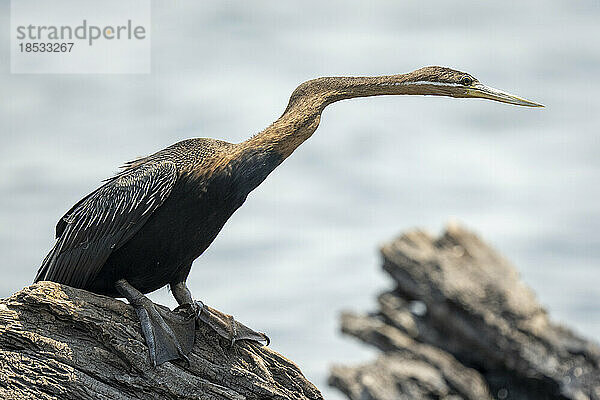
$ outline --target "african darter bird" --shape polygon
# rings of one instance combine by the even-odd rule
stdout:
[[[48,280],[113,297],[125,297],[136,310],[149,351],[150,360],[155,365],[185,356],[193,344],[196,319],[206,322],[221,335],[233,341],[244,339],[268,343],[268,337],[252,330],[200,302],[194,302],[186,283],[193,261],[205,251],[231,216],[245,201],[250,192],[263,182],[265,178],[316,131],[324,108],[337,101],[352,98],[385,95],[434,95],[461,98],[482,98],[521,106],[540,107],[541,105],[481,84],[471,74],[436,66],[422,68],[407,74],[372,77],[324,77],[304,82],[293,91],[287,107],[281,117],[260,133],[243,142],[235,144],[213,139],[199,138],[184,140],[146,157],[127,163],[122,171],[74,205],[59,221],[56,227],[56,242],[39,269],[34,282]],[[179,305],[175,319],[155,305],[144,295],[168,284]]]

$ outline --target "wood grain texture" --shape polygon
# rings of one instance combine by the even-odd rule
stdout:
[[[182,362],[166,363],[154,369],[151,367],[138,320],[132,308],[121,301],[51,282],[39,282],[18,292],[6,299],[0,300],[0,399],[78,400],[88,399],[322,399],[320,392],[303,375],[294,363],[266,347],[248,342],[239,342],[232,348],[219,336],[208,328],[200,327],[197,331],[195,346],[189,356],[190,366]]]

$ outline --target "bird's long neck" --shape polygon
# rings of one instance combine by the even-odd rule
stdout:
[[[238,145],[238,152],[232,155],[231,162],[237,166],[235,175],[243,185],[247,194],[259,185],[274,169],[315,132],[319,124],[322,111],[328,105],[341,100],[359,97],[386,95],[407,95],[411,94],[434,95],[450,95],[443,86],[423,80],[420,76],[420,70],[407,74],[373,77],[339,77],[319,78],[305,82],[296,88],[291,96],[287,107],[282,116],[263,131]]]
[[[319,124],[321,114],[325,107],[335,102],[352,98],[385,95],[416,94],[425,94],[444,95],[443,88],[435,85],[423,85],[422,82],[415,81],[414,73],[407,74],[373,77],[337,77],[319,78],[305,82],[296,88],[283,115],[266,129],[241,144],[244,148],[276,153],[283,159],[287,158],[293,151],[312,135],[317,128]]]

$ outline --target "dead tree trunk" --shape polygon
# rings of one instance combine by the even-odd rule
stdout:
[[[440,238],[434,238],[421,231],[410,232],[382,247],[383,267],[395,281],[397,289],[379,296],[379,311],[368,315],[344,314],[342,318],[342,331],[380,349],[383,353],[375,362],[355,367],[333,367],[329,383],[340,389],[351,399],[361,400],[378,399],[571,399],[575,400],[600,399],[600,351],[597,345],[550,321],[531,290],[520,280],[515,269],[504,259],[475,235],[457,226],[451,226]]]
[[[190,365],[180,362],[168,362],[154,369],[150,365],[147,348],[142,337],[139,323],[132,308],[121,301],[49,282],[42,282],[26,288],[6,299],[0,301],[0,399],[76,400],[94,399],[322,399],[320,392],[305,378],[294,363],[266,347],[243,341],[230,348],[226,342],[208,328],[201,328],[197,331],[195,347],[189,355]]]

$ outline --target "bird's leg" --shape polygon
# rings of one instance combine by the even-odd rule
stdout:
[[[235,320],[231,315],[225,314],[202,303],[203,302],[193,300],[191,293],[184,282],[178,282],[170,285],[172,293],[176,300],[181,305],[174,311],[179,312],[191,312],[195,313],[197,319],[205,323],[221,336],[230,341],[232,346],[237,340],[250,340],[268,345],[270,341],[269,337],[263,333],[252,330],[243,324]]]
[[[175,311],[182,311],[186,309],[190,310],[199,318],[200,315],[205,306],[201,301],[197,301],[193,300],[191,293],[185,282],[179,282],[174,284],[170,284],[171,291],[173,295],[179,306]]]
[[[163,310],[158,307],[149,299],[125,280],[121,278],[115,285],[117,290],[134,308],[140,321],[142,332],[148,346],[150,359],[153,366],[161,365],[164,362],[181,358],[189,362],[186,356],[187,352],[183,349],[177,334],[177,330],[171,328],[181,322],[182,318],[176,315],[170,316],[168,311]],[[192,330],[194,325],[192,319]]]

